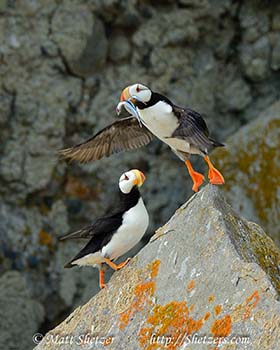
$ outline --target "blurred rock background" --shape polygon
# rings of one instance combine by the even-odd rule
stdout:
[[[230,137],[226,156],[216,159],[230,184],[225,189],[234,207],[249,219],[260,223],[279,245],[280,218],[279,209],[280,191],[279,126],[280,112],[279,100],[280,90],[280,5],[278,1],[206,0],[75,0],[71,1],[53,0],[0,0],[0,241],[1,277],[0,306],[9,303],[10,307],[0,307],[0,316],[10,326],[1,327],[0,346],[7,349],[32,349],[32,334],[39,330],[43,333],[57,324],[76,306],[87,300],[97,291],[97,271],[89,268],[64,270],[63,266],[77,251],[80,243],[59,243],[58,237],[85,224],[114,207],[118,178],[123,171],[133,167],[139,168],[147,174],[147,180],[142,191],[151,215],[150,234],[167,220],[173,213],[191,194],[191,183],[184,165],[162,143],[154,142],[146,148],[123,154],[84,166],[56,161],[56,150],[84,140],[116,118],[115,108],[122,88],[131,83],[141,82],[166,95],[177,104],[187,105],[203,113],[213,136],[224,143]],[[197,169],[207,170],[202,161],[198,159],[193,162]],[[245,145],[242,150],[237,149],[240,144]]]

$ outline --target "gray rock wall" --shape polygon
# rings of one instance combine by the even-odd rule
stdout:
[[[35,1],[18,1],[2,0],[0,4],[0,207],[0,273],[15,269],[26,279],[31,297],[45,308],[45,328],[55,324],[77,303],[87,299],[97,290],[96,272],[90,269],[65,271],[61,267],[77,250],[77,244],[60,244],[57,237],[86,223],[114,206],[113,192],[120,174],[128,168],[138,167],[146,173],[148,179],[143,188],[143,194],[151,215],[150,232],[167,220],[191,193],[191,182],[184,167],[164,145],[154,142],[145,149],[124,154],[86,166],[57,162],[55,154],[56,150],[83,140],[116,118],[115,109],[121,89],[129,83],[140,81],[166,94],[178,104],[189,105],[207,115],[207,122],[212,133],[222,141],[248,121],[258,116],[262,110],[279,98],[279,69],[280,65],[279,44],[280,28],[279,5],[277,1],[191,1],[187,0],[167,1],[119,1],[115,0]],[[205,169],[198,160],[195,167]],[[42,319],[36,318],[37,329]]]

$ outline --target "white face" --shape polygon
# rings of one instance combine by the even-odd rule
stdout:
[[[130,95],[131,96],[135,96],[139,97],[140,100],[144,102],[148,102],[150,99],[152,94],[151,90],[147,87],[143,85],[138,83],[139,84],[135,84],[128,87],[128,91]]]
[[[119,187],[121,191],[122,192],[126,194],[130,193],[133,187],[136,186],[140,187],[143,183],[145,181],[145,177],[143,173],[136,169],[134,169],[129,171],[128,171],[121,175],[119,182]]]

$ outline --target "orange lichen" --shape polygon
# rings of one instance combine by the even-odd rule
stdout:
[[[254,291],[246,300],[246,304],[244,313],[243,318],[246,319],[250,317],[252,309],[254,309],[256,307],[260,300],[260,296],[258,291]]]
[[[151,273],[150,274],[151,278],[155,278],[157,276],[160,264],[160,260],[156,260],[150,264]]]
[[[211,328],[212,335],[215,337],[226,337],[230,334],[232,326],[232,322],[231,317],[230,315],[226,315],[222,318],[214,321]]]
[[[192,291],[195,286],[195,280],[192,280],[188,283],[187,288],[187,292],[188,292]]]
[[[51,246],[52,244],[53,237],[47,232],[43,230],[42,229],[39,233],[39,243],[42,245]]]
[[[215,314],[217,316],[221,313],[222,309],[222,306],[218,304],[217,305],[216,304],[214,308]]]
[[[213,302],[215,298],[213,294],[211,294],[208,298],[209,303],[212,303]]]
[[[150,282],[145,282],[136,286],[134,290],[135,297],[133,302],[129,309],[121,314],[119,320],[119,327],[120,329],[124,329],[128,324],[132,317],[138,312],[143,311],[145,307],[147,304],[151,304],[151,296],[154,294],[155,290],[155,285],[154,281],[148,281]]]
[[[189,308],[190,311],[193,311],[194,307],[194,304],[191,304]]]
[[[204,319],[202,318],[195,321],[189,314],[189,309],[185,301],[177,302],[176,300],[165,305],[155,305],[150,316],[146,320],[148,326],[142,327],[138,333],[140,346],[145,348],[147,350],[160,349],[160,346],[169,350],[175,350],[181,346],[174,341],[176,340],[180,334],[191,334],[200,330],[204,323]],[[153,334],[157,336],[164,336],[168,335],[172,341],[168,344],[163,345],[156,343],[151,343],[150,340]]]
[[[137,284],[134,289],[134,298],[132,303],[128,309],[124,312],[120,314],[119,323],[119,329],[123,329],[127,326],[134,315],[138,312],[144,311],[145,307],[152,304],[151,298],[154,294],[156,286],[153,280],[157,275],[160,264],[160,260],[156,260],[147,266],[150,273],[149,273],[152,280]]]
[[[205,320],[203,321],[207,321],[209,318],[211,314],[210,312],[206,312],[206,314],[205,314],[203,319]]]
[[[69,176],[66,183],[65,190],[66,194],[72,196],[76,197],[80,199],[88,199],[93,197],[94,195],[93,190],[91,189],[85,184],[78,179],[72,176]]]

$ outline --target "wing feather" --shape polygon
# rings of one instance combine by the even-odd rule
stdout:
[[[197,112],[191,109],[187,108],[181,108],[173,105],[173,111],[179,120],[179,126],[175,130],[172,135],[172,137],[180,138],[185,140],[205,154],[212,150],[214,148],[219,146],[223,146],[222,144],[213,140],[209,136],[209,131],[205,122],[202,116]]]
[[[60,150],[59,155],[71,161],[74,160],[84,163],[97,160],[125,150],[132,150],[148,144],[154,137],[152,133],[144,126],[140,127],[138,121],[133,117],[128,117],[116,121],[103,129],[95,135],[86,141],[72,147]]]
[[[122,213],[119,213],[113,216],[110,216],[97,219],[94,223],[74,232],[72,232],[61,237],[60,236],[60,240],[75,239],[84,239],[93,238],[101,235],[105,236],[110,233],[114,232],[120,226],[122,222]]]

